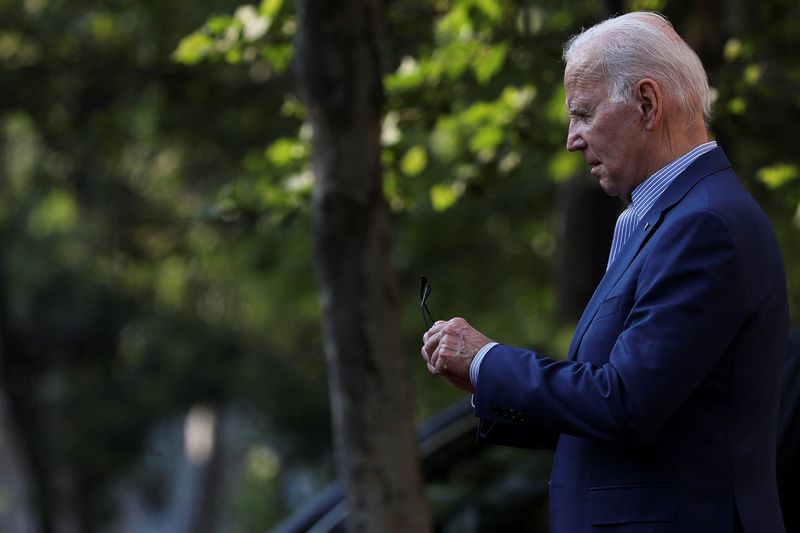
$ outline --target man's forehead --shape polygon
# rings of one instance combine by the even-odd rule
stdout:
[[[572,100],[578,101],[594,96],[596,92],[605,89],[605,77],[599,72],[597,68],[589,68],[581,64],[577,65],[568,64],[565,69],[564,80],[568,106]]]
[[[605,78],[601,64],[601,56],[595,47],[585,44],[572,53],[565,67],[564,75],[566,84],[570,80],[573,82],[591,81],[593,84]],[[592,39],[591,42],[597,42],[599,39]]]

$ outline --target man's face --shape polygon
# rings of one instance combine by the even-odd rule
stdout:
[[[605,81],[595,73],[589,72],[580,65],[574,67],[568,64],[565,71],[564,81],[570,118],[567,146],[568,151],[581,151],[594,176],[608,195],[614,196],[629,202],[631,191],[647,177],[645,161],[646,155],[644,130],[640,115],[637,111],[635,103],[629,102],[614,103],[609,100]]]

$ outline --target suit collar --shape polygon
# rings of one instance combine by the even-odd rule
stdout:
[[[649,221],[651,225],[658,221],[663,213],[677,203],[701,180],[711,174],[732,167],[722,148],[718,147],[700,156],[687,167],[673,182],[656,201],[652,208],[643,218],[642,222]]]
[[[633,233],[629,238],[602,279],[585,310],[575,331],[568,353],[568,359],[574,359],[577,349],[585,332],[595,315],[599,306],[606,298],[608,293],[615,285],[651,235],[656,231],[665,213],[684,198],[687,193],[701,180],[711,174],[730,167],[730,163],[721,148],[718,147],[702,155],[686,168],[669,186],[639,223]]]

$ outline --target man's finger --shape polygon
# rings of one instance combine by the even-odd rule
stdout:
[[[424,343],[423,350],[429,354],[431,354],[438,346],[441,342],[442,336],[442,332],[438,332],[428,337],[428,338]]]
[[[423,334],[423,342],[426,343],[432,336],[441,331],[442,327],[445,323],[440,321],[433,325],[430,329]]]
[[[440,355],[440,351],[441,345],[437,344],[433,350],[429,351],[429,355],[428,362],[434,367],[438,369],[437,361],[438,361]]]

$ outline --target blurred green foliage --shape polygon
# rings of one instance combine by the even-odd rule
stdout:
[[[85,532],[107,525],[115,512],[110,489],[139,463],[152,428],[200,403],[238,409],[258,428],[241,456],[245,471],[232,513],[238,531],[262,531],[297,503],[284,490],[295,465],[316,465],[311,491],[331,476],[324,359],[318,324],[319,310],[309,245],[310,134],[291,72],[296,21],[295,3],[276,0],[241,6],[239,0],[0,1],[0,342],[3,384],[37,492],[37,510],[44,524],[67,511]],[[436,319],[460,314],[497,339],[562,355],[572,326],[554,319],[556,184],[584,173],[581,157],[563,152],[566,121],[559,49],[569,35],[605,16],[607,5],[599,1],[394,0],[386,4],[382,59],[385,70],[386,110],[382,131],[385,193],[393,214],[393,260],[403,296],[403,331],[416,391],[418,417],[425,417],[458,395],[427,378],[417,356],[423,327],[416,304],[419,274],[426,273],[435,288],[429,304]],[[662,9],[698,51],[709,70],[715,95],[713,131],[744,181],[772,218],[783,244],[795,324],[800,316],[800,157],[792,131],[800,118],[800,6],[794,0],[719,3],[719,12],[686,0],[628,1],[624,8]]]

